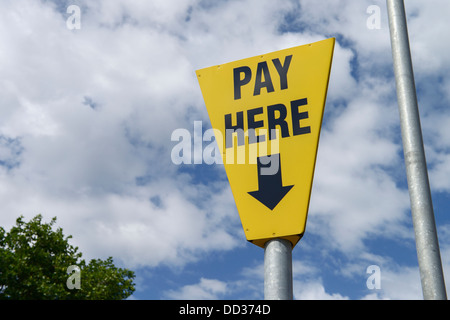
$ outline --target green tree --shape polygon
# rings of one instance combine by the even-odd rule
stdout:
[[[36,300],[45,299],[81,299],[104,300],[117,300],[124,299],[131,295],[135,290],[133,281],[135,276],[134,272],[127,269],[122,269],[114,266],[112,256],[106,260],[93,259],[88,263],[81,259],[82,255],[77,248],[69,244],[70,236],[65,237],[60,227],[53,231],[52,227],[56,222],[56,217],[52,219],[50,223],[42,223],[42,215],[38,215],[26,223],[22,215],[16,221],[16,225],[7,232],[0,226],[0,299],[32,299]]]

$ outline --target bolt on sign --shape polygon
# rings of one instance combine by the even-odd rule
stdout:
[[[247,240],[261,247],[269,240],[275,238],[287,239],[295,246],[304,233],[306,224],[320,133],[324,110],[335,42],[334,38],[203,69],[197,71],[197,76],[229,181]]]

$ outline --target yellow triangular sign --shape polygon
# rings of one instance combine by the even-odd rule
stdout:
[[[302,236],[305,230],[319,139],[334,49],[335,39],[331,38],[323,41],[270,53],[221,65],[198,70],[197,75],[205,102],[237,207],[247,240],[259,246],[264,247],[265,242],[273,238],[281,238],[289,240],[295,246]]]

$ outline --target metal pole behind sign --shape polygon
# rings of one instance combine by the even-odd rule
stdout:
[[[447,298],[435,222],[423,143],[413,70],[410,49],[404,4],[403,0],[387,0],[391,41],[399,107],[406,171],[410,196],[412,217],[415,233],[417,253],[424,299],[446,300]]]
[[[283,239],[272,239],[265,244],[264,259],[264,295],[266,300],[292,300],[293,298],[292,261],[292,246],[291,242]]]

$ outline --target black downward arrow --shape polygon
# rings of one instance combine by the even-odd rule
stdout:
[[[257,161],[258,177],[258,186],[260,188],[256,191],[248,192],[253,197],[271,210],[273,210],[291,189],[293,186],[282,186],[281,163],[280,154],[276,154],[270,156],[258,157]]]

